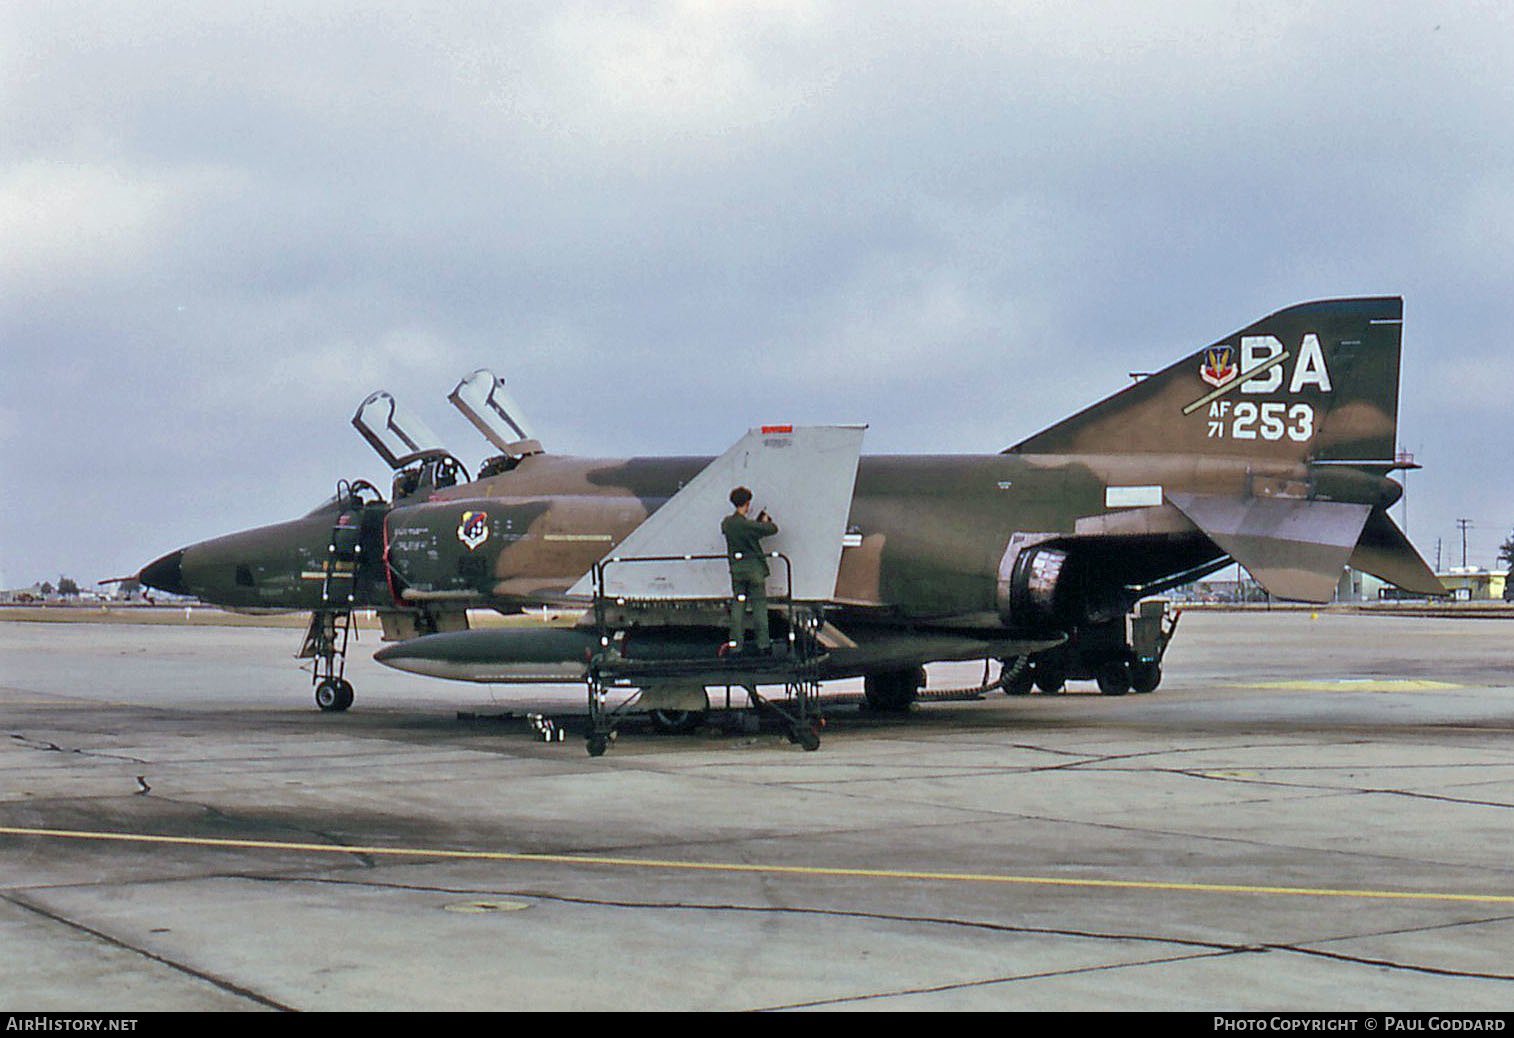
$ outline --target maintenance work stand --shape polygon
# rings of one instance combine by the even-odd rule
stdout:
[[[640,586],[677,585],[676,568],[725,561],[725,555],[610,557],[594,567],[593,617],[598,648],[587,671],[589,722],[586,744],[590,756],[601,756],[615,740],[618,722],[634,707],[645,706],[645,699],[673,692],[703,696],[707,687],[723,685],[730,687],[744,688],[753,712],[772,716],[786,728],[789,740],[809,751],[818,749],[823,718],[819,704],[819,667],[825,655],[816,637],[822,622],[821,605],[794,600],[792,563],[783,553],[771,552],[768,557],[783,564],[787,593],[770,601],[767,617],[755,618],[779,627],[769,655],[725,653],[731,599],[612,594],[606,591],[606,573],[615,567],[638,566],[651,578]],[[782,685],[782,697],[763,696],[757,687]],[[611,706],[614,690],[630,691],[627,696]]]
[[[606,751],[628,702],[612,709],[607,693],[614,688],[635,689],[631,701],[704,701],[704,688],[722,684],[744,688],[755,709],[781,718],[792,740],[810,750],[819,746],[818,674],[825,655],[818,641],[822,609],[834,594],[865,426],[791,426],[754,427],[722,455],[709,463],[568,590],[568,598],[591,601],[597,648],[589,665],[589,752],[597,756]],[[773,504],[779,529],[766,556],[783,564],[784,594],[769,588],[769,620],[778,630],[772,657],[720,656],[728,634],[731,587],[721,523],[731,508],[729,494],[734,486],[750,487],[759,503]],[[783,686],[783,698],[762,696],[759,686]]]

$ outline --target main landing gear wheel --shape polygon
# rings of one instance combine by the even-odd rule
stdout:
[[[1005,694],[1012,696],[1022,696],[1029,695],[1035,681],[1034,669],[1029,661],[1001,660],[1002,672],[1001,684]],[[1018,664],[1019,670],[1015,669]]]
[[[608,748],[610,740],[607,735],[599,733],[591,733],[586,740],[587,753],[592,757],[602,757]]]
[[[1131,676],[1126,663],[1122,660],[1111,660],[1097,666],[1095,677],[1100,692],[1107,696],[1122,696],[1131,690]]]
[[[1034,672],[1034,684],[1045,694],[1056,694],[1065,690],[1066,680],[1066,665],[1059,660],[1043,660],[1036,662]]]
[[[1131,690],[1138,694],[1145,694],[1155,691],[1162,679],[1162,672],[1159,664],[1152,661],[1139,661],[1131,664],[1129,669]]]
[[[353,685],[344,679],[335,679],[327,678],[317,684],[314,695],[316,705],[324,712],[341,712],[347,710],[355,699]]]

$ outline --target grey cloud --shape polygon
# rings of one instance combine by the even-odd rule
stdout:
[[[441,400],[456,377],[482,363],[507,373],[552,448],[597,454],[719,451],[754,420],[869,420],[871,449],[997,450],[1181,353],[1294,301],[1359,292],[1407,296],[1403,437],[1430,467],[1410,478],[1417,539],[1436,536],[1471,496],[1490,523],[1513,513],[1507,493],[1460,462],[1468,439],[1507,439],[1509,275],[1512,68],[1508,14],[1494,4],[1431,5],[1400,12],[1365,4],[1011,5],[801,4],[259,4],[8,4],[0,32],[0,239],[0,477],[13,489],[0,522],[0,566],[13,584],[69,569],[83,580],[125,571],[183,542],[305,509],[337,478],[379,470],[345,422],[366,391],[390,387],[474,461],[485,449]],[[728,384],[733,366],[755,373],[738,392]]]

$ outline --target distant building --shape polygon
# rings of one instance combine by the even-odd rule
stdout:
[[[1437,573],[1437,577],[1451,592],[1454,600],[1495,601],[1503,599],[1509,570],[1487,570],[1473,566],[1463,567],[1453,567],[1446,571]]]
[[[1347,567],[1343,571],[1337,587],[1335,602],[1347,603],[1376,601],[1385,597],[1396,597],[1396,587],[1372,575]]]
[[[1502,599],[1507,583],[1508,571],[1490,571],[1475,567],[1453,567],[1435,574],[1450,592],[1453,600],[1470,601],[1496,601]],[[1358,602],[1427,597],[1401,591],[1395,586],[1374,576],[1348,568],[1343,573],[1337,589],[1336,602]]]

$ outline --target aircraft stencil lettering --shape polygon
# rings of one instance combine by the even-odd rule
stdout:
[[[1241,337],[1242,367],[1255,373],[1242,380],[1241,392],[1256,394],[1276,392],[1282,387],[1284,374],[1281,364],[1292,355],[1275,336],[1245,336]],[[1303,335],[1297,360],[1289,384],[1288,393],[1296,395],[1308,384],[1313,384],[1322,392],[1331,392],[1331,384],[1325,360],[1316,333]],[[1260,377],[1263,372],[1267,374],[1266,378]]]
[[[1286,376],[1287,382],[1286,396],[1296,397],[1308,388],[1320,394],[1332,393],[1333,386],[1324,352],[1317,333],[1311,331],[1302,335],[1291,374],[1286,363],[1296,355],[1274,335],[1241,336],[1239,372],[1230,345],[1212,347],[1204,352],[1199,374],[1203,381],[1216,388],[1183,407],[1183,414],[1191,414],[1207,405],[1206,437],[1210,439],[1262,440],[1275,441],[1286,438],[1299,443],[1308,442],[1315,434],[1317,412],[1314,403],[1285,400],[1232,402],[1223,398],[1233,390],[1249,394],[1274,394],[1282,392]]]
[[[700,562],[741,473],[762,473],[772,486],[750,485],[781,521],[775,551],[803,562],[794,577],[822,648],[806,662],[815,681],[860,676],[873,709],[903,709],[916,697],[927,662],[997,658],[1005,691],[1056,690],[1069,678],[1094,678],[1108,694],[1155,689],[1169,631],[1154,636],[1129,617],[1139,602],[1239,562],[1276,598],[1328,602],[1346,564],[1419,594],[1445,591],[1386,511],[1402,495],[1395,459],[1403,300],[1383,297],[1307,302],[1276,312],[994,455],[863,456],[857,427],[771,426],[754,429],[720,457],[581,459],[545,452],[495,375],[474,371],[450,398],[501,451],[473,478],[383,392],[368,397],[353,422],[395,472],[389,501],[366,481],[341,482],[335,499],[303,518],[190,545],[143,567],[142,584],[232,608],[311,610],[305,654],[317,660],[317,704],[344,710],[352,691],[341,677],[339,628],[353,607],[377,609],[390,644],[376,658],[404,670],[477,682],[592,680],[597,669],[631,660],[643,667],[647,695],[694,713],[725,635],[723,614],[699,612],[725,584],[722,562]],[[595,583],[613,564],[639,595],[695,603],[608,631]],[[469,630],[468,609],[514,613],[546,608],[582,615],[574,627],[559,630]],[[631,577],[631,547],[644,556],[685,555],[687,563]],[[737,660],[717,663],[725,680],[757,680],[773,671]],[[795,613],[773,609],[768,619],[778,644],[797,633]],[[782,593],[783,566],[773,566],[768,599]]]

